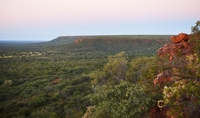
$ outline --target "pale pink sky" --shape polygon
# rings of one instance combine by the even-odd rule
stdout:
[[[200,20],[200,0],[0,0],[0,40],[50,40],[58,36],[63,35],[99,35],[134,34],[176,34],[182,32],[190,33],[190,29],[193,24],[198,20]]]

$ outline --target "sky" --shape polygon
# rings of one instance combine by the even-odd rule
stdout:
[[[195,21],[200,20],[200,0],[0,0],[0,40],[46,40],[46,41],[51,40],[59,36],[71,36],[94,35],[146,35],[144,34],[152,35],[156,34],[161,35],[170,34],[175,35],[181,32],[187,33],[191,33],[191,26],[195,25]]]

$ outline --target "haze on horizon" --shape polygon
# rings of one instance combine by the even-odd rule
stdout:
[[[191,26],[198,20],[200,20],[200,6],[199,8],[200,0],[131,0],[71,0],[6,0],[0,0],[0,40],[51,40],[59,36],[93,35],[123,35],[146,34],[177,34],[181,32],[190,33]]]

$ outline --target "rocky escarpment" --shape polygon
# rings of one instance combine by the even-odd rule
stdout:
[[[187,34],[183,33],[181,33],[177,36],[172,36],[171,39],[172,42],[168,44],[166,44],[162,47],[158,49],[157,53],[158,57],[162,59],[163,58],[167,58],[169,62],[170,61],[171,61],[179,55],[184,58],[188,55],[192,53],[191,46],[192,45],[188,43],[189,38]],[[167,70],[164,72],[159,73],[155,79],[154,77],[154,84],[161,84],[166,82],[171,81],[173,80],[172,76],[172,72],[170,71],[173,70],[175,70],[175,68],[173,68],[170,70]]]
[[[191,45],[188,42],[189,38],[188,35],[184,33],[181,33],[177,36],[172,36],[171,38],[172,42],[168,44],[166,44],[157,51],[157,55],[161,58],[167,57],[169,61],[170,60],[171,60],[178,55],[186,56],[187,55],[192,53],[191,49]]]
[[[158,49],[157,54],[158,58],[162,59],[160,60],[164,60],[167,62],[160,62],[162,63],[166,63],[163,65],[168,65],[172,64],[172,61],[178,58],[181,58],[186,59],[187,56],[191,54],[192,54],[192,48],[191,50],[192,45],[187,41],[189,41],[189,37],[188,35],[184,33],[180,33],[180,34],[176,36],[172,36],[171,38],[171,42]],[[173,81],[176,81],[176,77],[172,74],[176,73],[174,71],[178,68],[174,67],[172,67],[168,69],[170,70],[166,70],[162,72],[158,73],[158,75],[154,78],[153,83],[155,85],[159,84],[160,88],[164,87],[165,83]],[[150,113],[150,117],[153,118],[158,118],[162,117],[167,118],[175,117],[175,115],[169,115],[169,111],[170,107],[168,106],[164,106],[163,104],[165,103],[161,100],[159,101],[157,101],[157,105],[153,108],[152,109]],[[161,106],[158,105],[160,101],[162,101],[162,105]]]

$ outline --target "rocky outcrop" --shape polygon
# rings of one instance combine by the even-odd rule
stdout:
[[[172,36],[171,38],[172,42],[164,45],[164,46],[158,49],[157,53],[158,57],[162,58],[166,58],[169,60],[167,61],[172,61],[173,59],[177,57],[177,55],[181,55],[181,56],[185,57],[193,52],[191,50],[191,46],[188,42],[189,39],[188,35],[184,33],[181,33],[177,36]],[[155,77],[153,82],[155,83],[153,84],[161,84],[172,80],[172,76],[171,71],[167,70],[163,72],[162,72],[157,75],[157,77]]]
[[[174,118],[170,116],[168,116],[169,111],[169,107],[165,107],[162,109],[158,108],[160,107],[154,106],[156,107],[152,108],[149,114],[149,118]]]
[[[83,41],[83,39],[77,39],[73,42],[78,43]]]
[[[179,43],[183,41],[185,42],[189,40],[188,35],[184,33],[181,33],[177,36],[172,36],[171,39],[173,43]]]
[[[159,73],[155,79],[154,77],[154,84],[160,84],[165,83],[171,81],[172,81],[172,75],[171,71],[167,70],[166,71]]]
[[[162,59],[167,58],[167,60],[166,64],[170,64],[172,61],[173,60],[179,57],[184,58],[188,55],[192,54],[191,46],[192,45],[188,43],[189,37],[188,35],[184,33],[180,33],[180,34],[176,36],[172,36],[171,39],[172,42],[169,43],[164,45],[164,46],[159,49],[158,49],[157,53],[158,57]],[[159,85],[163,84],[167,82],[174,81],[176,80],[174,76],[173,75],[175,72],[176,68],[174,67],[173,67],[170,69],[160,73],[154,78],[153,83],[155,84],[159,84]],[[171,118],[176,116],[174,115],[168,115],[169,110],[170,108],[166,106],[163,107],[163,109],[159,109],[156,105],[154,109],[153,107],[150,113],[150,118]]]
[[[170,59],[170,61],[178,54],[184,56],[189,55],[187,54],[191,54],[191,47],[188,43],[189,37],[188,39],[188,35],[184,33],[181,33],[177,36],[172,36],[171,41],[172,39],[172,43],[166,44],[161,48],[159,50],[158,48],[157,55],[161,58],[167,57],[169,61]]]

